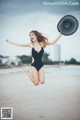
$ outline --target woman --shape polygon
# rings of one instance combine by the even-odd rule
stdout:
[[[45,80],[44,69],[43,65],[44,67],[44,65],[42,61],[42,57],[44,52],[44,47],[46,47],[46,46],[55,44],[60,38],[62,34],[60,33],[58,37],[54,40],[50,42],[48,40],[45,36],[44,38],[44,35],[37,31],[31,31],[29,34],[31,42],[33,43],[29,44],[18,44],[13,42],[9,40],[5,40],[9,43],[17,46],[23,47],[27,47],[31,48],[32,54],[32,58],[33,58],[31,66],[32,73],[30,73],[30,71],[27,67],[26,69],[24,68],[25,71],[30,80],[35,84],[33,85],[39,85],[39,83],[44,84]]]

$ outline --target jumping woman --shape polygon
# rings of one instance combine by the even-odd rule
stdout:
[[[44,52],[44,48],[49,45],[53,45],[59,40],[62,35],[61,32],[59,35],[56,39],[50,42],[48,40],[43,34],[37,31],[31,31],[29,34],[31,42],[33,43],[29,44],[18,44],[13,42],[9,40],[6,40],[7,42],[13,45],[23,47],[29,47],[31,49],[32,53],[32,60],[31,69],[32,73],[29,72],[31,71],[27,68],[24,68],[25,71],[30,80],[35,84],[33,85],[39,85],[39,83],[44,84],[45,80],[44,69],[44,65],[42,61],[43,54]]]

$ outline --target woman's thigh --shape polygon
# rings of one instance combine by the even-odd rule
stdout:
[[[39,80],[41,84],[44,84],[45,80],[45,78],[44,67],[42,67],[39,71]]]
[[[39,84],[39,81],[38,72],[35,67],[31,66],[31,68],[33,79],[36,84]]]

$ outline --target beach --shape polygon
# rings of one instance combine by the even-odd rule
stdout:
[[[0,69],[0,108],[3,107],[12,107],[13,109],[13,120],[80,120],[80,66],[57,66],[45,65],[45,83],[37,86],[33,85],[33,84],[29,79],[26,74],[21,67],[19,68]]]

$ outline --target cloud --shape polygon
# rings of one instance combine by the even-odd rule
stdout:
[[[0,0],[0,14],[5,15],[17,15],[22,14],[26,13],[25,14],[29,13],[33,12],[31,13],[35,12],[39,12],[42,11],[46,13],[64,14],[64,13],[74,11],[72,10],[79,11],[80,11],[80,5],[71,5],[73,6],[69,5],[61,5],[63,6],[59,5],[53,5],[55,6],[49,5],[51,6],[47,5],[44,5],[43,3],[44,1],[49,2],[50,2],[49,0]],[[55,2],[55,0],[52,1],[53,2]],[[78,0],[75,2],[79,2]],[[68,1],[70,0],[66,0]],[[58,0],[56,2],[58,1],[59,2]]]
[[[66,8],[57,9],[59,8],[51,6],[46,6],[44,7],[41,2],[42,2],[42,0],[32,4],[30,0],[24,0],[19,2],[18,0],[16,2],[15,0],[12,2],[11,0],[7,0],[5,3],[6,0],[2,0],[2,2],[0,5],[2,8],[0,6],[0,9],[3,11],[0,11],[0,44],[0,54],[5,55],[13,55],[30,54],[30,51],[26,49],[19,48],[6,44],[5,41],[6,38],[9,38],[14,41],[19,43],[23,43],[30,42],[29,40],[29,36],[28,35],[31,30],[37,30],[41,32],[46,34],[48,37],[49,41],[53,40],[54,39],[58,36],[57,25],[58,22],[64,15],[69,14],[73,15],[74,16],[80,21],[80,16],[79,18],[80,12],[76,10],[70,11],[72,8],[68,10],[67,6]],[[62,55],[62,60],[69,58],[73,55],[73,57],[75,57],[78,59],[80,59],[79,52],[77,52],[80,47],[80,35],[79,30],[80,32],[80,26],[78,30],[74,35],[68,37],[64,36],[61,39],[58,43],[61,45]],[[53,46],[50,46],[45,49],[46,52],[51,53],[51,59],[53,56]],[[40,7],[41,5],[41,9]]]

